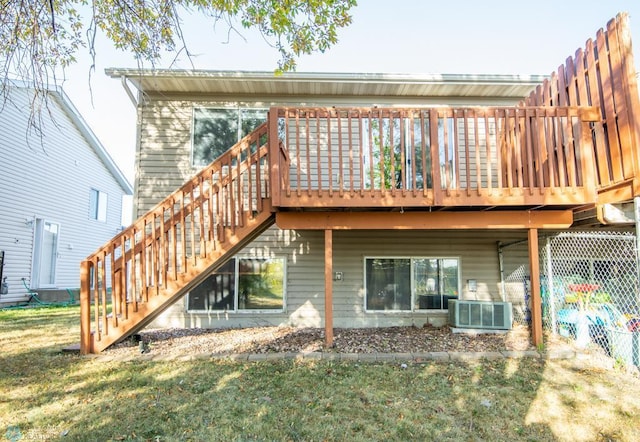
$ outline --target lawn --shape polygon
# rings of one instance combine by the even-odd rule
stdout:
[[[583,369],[573,360],[514,359],[497,361],[411,364],[282,360],[250,363],[218,360],[106,362],[97,358],[61,353],[62,347],[79,341],[79,308],[61,308],[0,311],[0,437],[5,440],[134,441],[336,441],[407,440],[544,441],[636,440],[640,439],[640,380],[618,370]]]

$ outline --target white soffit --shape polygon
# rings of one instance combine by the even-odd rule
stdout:
[[[124,78],[141,92],[151,95],[158,94],[166,95],[175,94],[241,95],[284,96],[407,97],[488,97],[518,99],[525,97],[547,77],[539,75],[431,74],[331,73],[306,73],[296,72],[276,75],[272,72],[179,70],[148,70],[111,68],[106,70],[107,75],[116,78]]]

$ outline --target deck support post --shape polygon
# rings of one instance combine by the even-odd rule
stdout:
[[[528,246],[531,294],[531,326],[532,342],[534,346],[538,347],[543,343],[542,332],[542,313],[541,298],[540,279],[539,256],[538,229],[532,228],[528,230]]]
[[[328,349],[333,346],[333,233],[331,229],[327,229],[324,231],[325,253],[325,333],[325,345]]]

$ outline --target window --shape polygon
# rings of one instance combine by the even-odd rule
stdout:
[[[56,268],[58,256],[58,248],[60,225],[56,223],[49,222],[41,218],[36,218],[35,232],[33,250],[33,264],[31,278],[31,283],[33,288],[39,288],[54,287],[56,279]]]
[[[200,285],[190,291],[188,299],[188,310],[219,311],[283,311],[284,304],[285,258],[234,258],[213,273]]]
[[[419,309],[448,309],[448,300],[454,298],[458,298],[459,288],[459,263],[457,258],[420,258],[413,260],[414,275],[413,276],[417,307]]]
[[[458,298],[460,283],[459,258],[365,258],[365,284],[366,290],[365,307],[366,311],[392,311],[439,310],[448,309],[448,299]]]
[[[217,158],[261,124],[266,121],[267,113],[266,109],[244,109],[222,108],[217,109],[205,108],[195,108],[194,113],[192,148],[192,163],[196,168],[205,166]]]
[[[106,222],[107,218],[107,194],[104,192],[95,189],[91,189],[90,200],[90,218],[99,221]]]

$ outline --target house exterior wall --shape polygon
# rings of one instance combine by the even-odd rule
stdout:
[[[522,322],[527,321],[530,317],[530,300],[531,290],[529,280],[530,276],[528,252],[528,242],[525,240],[516,240],[514,241],[503,241],[499,246],[499,255],[502,259],[502,288],[506,301],[512,303],[514,320]],[[540,243],[540,248],[542,246],[544,239]]]
[[[334,282],[333,305],[335,327],[362,327],[433,324],[441,325],[447,322],[447,311],[383,312],[366,312],[364,305],[364,257],[456,257],[460,259],[461,299],[503,300],[497,246],[498,240],[507,242],[526,239],[526,232],[457,231],[444,232],[422,231],[334,231],[334,271],[344,272],[344,280]],[[280,312],[230,312],[218,311],[200,312],[187,310],[187,297],[168,308],[152,325],[164,327],[241,327],[263,325],[323,326],[324,313],[324,232],[281,230],[273,226],[237,255],[286,257],[285,310]],[[149,95],[139,106],[139,134],[136,167],[136,186],[134,198],[134,212],[139,217],[197,173],[199,168],[191,165],[191,134],[193,122],[193,109],[197,107],[246,107],[267,108],[273,105],[338,106],[342,104],[331,97],[314,98],[313,102],[297,103],[272,98],[249,101],[211,98],[204,100],[187,96],[168,99]],[[440,105],[511,104],[507,101],[490,103],[469,99],[463,102],[453,99]],[[467,279],[477,280],[478,291],[472,294],[467,288]],[[484,127],[478,129],[479,144],[486,150]],[[411,100],[392,103],[398,106],[418,105]],[[377,100],[375,104],[359,101],[356,105],[392,105]],[[490,155],[495,155],[495,146],[491,146]],[[486,180],[486,171],[482,171],[482,181]],[[344,107],[355,104],[344,101]],[[421,101],[422,105],[434,104]]]
[[[60,97],[52,94],[48,109],[42,111],[42,135],[29,128],[29,111],[30,89],[14,88],[11,94],[12,99],[0,111],[0,164],[2,169],[0,187],[0,249],[5,251],[4,275],[9,286],[9,293],[0,295],[0,304],[25,300],[26,285],[31,288],[37,287],[36,281],[31,281],[36,219],[59,224],[55,282],[50,288],[79,288],[79,262],[116,234],[121,222],[123,189],[95,152],[60,102]],[[90,219],[90,200],[91,188],[107,194],[106,222]]]
[[[396,99],[375,97],[368,100],[361,97],[354,101],[344,97],[304,97],[295,102],[293,97],[252,97],[250,101],[243,97],[209,97],[205,99],[188,95],[173,97],[170,101],[163,97],[155,97],[149,94],[138,106],[139,136],[137,142],[134,205],[134,216],[139,217],[195,175],[201,167],[194,167],[191,160],[193,117],[193,109],[202,107],[235,109],[249,107],[265,109],[274,106],[418,106],[451,105],[461,106],[514,105],[517,100],[465,98],[456,97],[432,99],[425,98],[418,100],[405,97]],[[478,127],[478,143],[485,152],[486,139],[483,127]],[[338,135],[337,127],[333,127],[331,133],[336,140]],[[486,182],[486,171],[482,170],[482,181]],[[490,155],[495,156],[495,146],[491,146]],[[333,158],[333,164],[338,165],[338,158]],[[475,165],[475,157],[468,161]],[[329,178],[322,177],[326,185]],[[301,183],[306,181],[306,176],[301,178]],[[345,170],[348,170],[348,164],[343,164]],[[295,132],[288,135],[295,138]],[[322,158],[321,166],[327,160]],[[493,181],[497,179],[494,172]],[[291,155],[295,159],[295,151]],[[475,175],[470,178],[475,181]],[[484,152],[481,160],[486,156]]]
[[[521,240],[526,237],[524,232],[506,231],[367,231],[334,231],[333,271],[343,273],[343,279],[333,283],[334,327],[419,326],[424,324],[443,325],[447,320],[447,310],[422,310],[410,312],[373,312],[365,310],[365,290],[364,261],[366,257],[454,257],[460,259],[460,299],[504,301],[499,268],[498,242],[506,243]],[[260,325],[323,326],[324,310],[324,232],[282,230],[272,227],[237,256],[246,257],[286,257],[285,308],[284,312],[232,312],[212,311],[206,312],[188,311],[186,297],[169,308],[154,324],[161,327],[193,327],[212,328],[243,327]],[[468,285],[470,278],[477,281],[477,292],[471,292]]]

